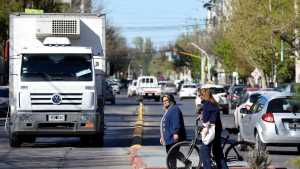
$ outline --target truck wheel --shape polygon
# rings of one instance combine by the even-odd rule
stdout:
[[[116,102],[115,99],[112,99],[111,102],[112,105],[115,105]]]
[[[23,138],[23,140],[24,142],[33,143],[35,142],[36,138],[35,136],[27,136]]]
[[[20,136],[15,135],[11,135],[9,138],[9,143],[11,147],[20,147],[22,143],[22,140]]]

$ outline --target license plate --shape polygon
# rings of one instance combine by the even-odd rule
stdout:
[[[57,122],[65,121],[65,115],[48,115],[48,121]]]
[[[289,128],[292,129],[300,129],[300,123],[289,123]]]

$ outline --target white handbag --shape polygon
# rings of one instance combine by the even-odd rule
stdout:
[[[203,144],[207,145],[213,141],[215,137],[215,125],[213,124],[209,124],[208,127],[208,132],[205,136],[203,133],[204,132],[201,132],[201,136]]]

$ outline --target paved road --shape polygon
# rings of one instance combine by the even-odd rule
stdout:
[[[145,101],[145,120],[144,125],[145,123],[143,139],[143,144],[147,146],[154,146],[152,145],[160,146],[159,141],[159,126],[160,120],[162,116],[162,103],[156,103],[152,101]],[[278,167],[283,167],[292,168],[288,163],[288,161],[296,157],[299,157],[300,155],[295,147],[268,147],[269,153],[272,160],[272,165]],[[177,98],[177,103],[182,110],[189,139],[191,139],[193,132],[193,126],[195,117],[195,113],[194,100],[192,99],[187,99],[182,101]],[[228,128],[234,128],[234,119],[232,114],[227,115],[221,115],[223,127]],[[237,135],[231,135],[232,138],[236,139]]]
[[[8,145],[8,140],[4,132],[3,121],[0,120],[0,169],[21,169],[34,168],[38,169],[43,168],[74,168],[78,169],[82,168],[93,169],[122,169],[131,168],[128,159],[128,147],[131,145],[133,129],[136,118],[136,109],[138,105],[135,98],[127,98],[124,94],[117,97],[116,105],[107,105],[105,109],[105,136],[104,147],[98,148],[79,147],[79,138],[38,138],[35,144],[25,144],[20,148],[11,149]],[[145,123],[143,139],[143,145],[145,146],[162,148],[159,144],[159,122],[162,115],[162,106],[160,102],[156,102],[152,101],[145,101]],[[295,148],[275,148],[271,147],[269,152],[273,161],[273,165],[280,166],[284,166],[287,160],[299,156]],[[177,99],[179,105],[183,111],[186,127],[188,131],[188,137],[191,137],[193,129],[193,124],[195,116],[193,100],[191,99],[180,101]],[[233,127],[233,115],[221,116],[225,127]]]
[[[136,109],[138,105],[134,99],[129,99],[124,96],[118,96],[116,105],[107,105],[105,108],[105,134],[104,147],[96,148],[80,147],[80,143],[78,138],[38,138],[34,144],[23,144],[21,148],[10,148],[8,144],[8,140],[4,130],[4,120],[0,119],[0,169],[44,169],[48,168],[59,169],[63,168],[82,169],[127,169],[131,168],[128,156],[128,148],[131,144],[134,124],[136,119]]]

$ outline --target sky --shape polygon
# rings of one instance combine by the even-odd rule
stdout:
[[[108,21],[119,28],[122,36],[126,38],[129,45],[132,46],[132,41],[134,37],[140,36],[146,38],[151,38],[155,47],[163,46],[172,41],[174,42],[179,35],[186,32],[190,32],[195,25],[199,25],[202,29],[204,27],[205,19],[207,12],[207,10],[203,8],[203,3],[209,0],[94,0],[94,4],[102,3],[104,7],[104,13],[106,13]]]

